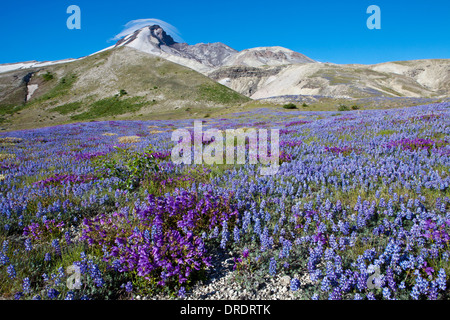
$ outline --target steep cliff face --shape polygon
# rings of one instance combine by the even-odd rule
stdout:
[[[262,84],[267,82],[271,79],[276,79],[277,74],[283,69],[279,66],[275,67],[260,68],[244,66],[233,66],[229,67],[222,67],[209,73],[208,76],[214,80],[242,94],[250,97],[262,87]]]
[[[29,93],[28,86],[33,73],[25,70],[16,72],[11,72],[4,74],[0,74],[0,106],[6,106],[19,105],[23,104],[27,101],[27,97]]]

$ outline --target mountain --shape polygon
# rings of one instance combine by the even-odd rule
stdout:
[[[83,120],[149,118],[164,114],[169,117],[190,117],[206,115],[213,110],[243,104],[251,99],[277,102],[283,100],[299,101],[303,99],[314,101],[318,99],[359,99],[411,97],[437,99],[450,99],[450,59],[432,59],[389,62],[371,65],[321,63],[295,51],[278,46],[253,48],[238,51],[220,42],[194,44],[178,43],[157,24],[142,28],[124,37],[111,47],[81,58],[42,62],[34,61],[0,65],[0,129],[21,128]]]
[[[191,68],[202,73],[206,73],[222,66],[247,66],[258,67],[266,65],[279,65],[303,63],[313,63],[315,61],[300,53],[281,47],[261,47],[244,50],[240,52],[220,42],[207,44],[203,43],[192,45],[185,43],[178,43],[159,26],[155,25],[144,27],[125,37],[117,42],[116,47],[125,46],[131,47],[144,52],[162,57],[168,60]]]
[[[115,47],[127,46],[147,53],[161,57],[165,59],[188,67],[199,72],[204,73],[211,70],[216,67],[221,66],[225,59],[238,53],[239,52],[222,43],[201,44],[190,45],[183,43],[178,43],[169,35],[158,25],[154,25],[142,28],[118,41]]]
[[[185,43],[177,43],[158,24],[142,28],[120,40],[115,46],[128,46],[188,67],[206,75],[218,82],[236,91],[253,99],[262,99],[279,96],[302,95],[316,95],[337,98],[398,97],[435,97],[448,96],[449,88],[449,60],[444,59],[434,60],[421,60],[405,62],[394,62],[370,65],[320,63],[300,53],[278,46],[253,48],[237,51],[222,43],[201,44],[189,45]]]
[[[148,119],[160,116],[169,117],[187,117],[204,116],[213,111],[224,107],[237,105],[249,101],[250,99],[191,69],[169,61],[160,57],[152,55],[124,46],[119,46],[79,59],[66,63],[48,65],[43,67],[33,67],[0,73],[0,127],[4,129],[18,129],[76,121],[119,119]]]

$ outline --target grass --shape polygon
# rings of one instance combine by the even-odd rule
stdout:
[[[2,161],[6,159],[15,159],[16,157],[16,155],[14,154],[4,153],[0,153],[0,161]]]
[[[77,102],[69,103],[50,109],[50,111],[57,112],[63,115],[66,115],[70,113],[74,112],[78,110],[82,107],[83,103],[79,101]]]
[[[2,105],[0,109],[0,123],[2,123],[6,121],[6,116],[15,114],[15,113],[19,112],[27,107],[25,104],[20,104],[22,105]]]
[[[214,84],[203,84],[198,87],[199,100],[204,101],[208,101],[225,104],[236,104],[245,102],[250,101],[250,98],[245,97],[240,94],[221,84],[216,83]]]
[[[314,142],[317,143],[318,143],[322,140],[318,137],[314,136],[311,136],[303,140],[304,143],[309,145]]]
[[[146,102],[143,97],[135,97],[124,99],[119,98],[121,97],[113,96],[115,97],[106,98],[95,102],[90,105],[88,110],[82,113],[75,115],[71,116],[71,119],[78,121],[89,120],[104,117],[119,115],[127,113],[132,113],[138,111],[143,107],[152,103],[153,102]]]
[[[387,135],[391,135],[395,133],[396,133],[398,132],[394,130],[384,129],[386,130],[381,130],[376,134],[379,136],[384,135],[382,136]]]
[[[437,133],[433,133],[432,138],[436,140],[442,140],[446,139],[448,135],[445,134],[440,132],[435,132]]]

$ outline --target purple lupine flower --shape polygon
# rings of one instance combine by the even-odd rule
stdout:
[[[54,299],[58,297],[59,293],[60,292],[53,288],[49,288],[51,289],[48,289],[47,294],[49,299]]]
[[[23,292],[18,292],[14,295],[14,299],[16,300],[20,300],[23,295],[24,295]]]
[[[236,226],[235,225],[233,232],[234,240],[237,244],[240,240],[240,231],[238,227]]]
[[[0,253],[0,266],[7,265],[10,261],[7,255],[6,255],[1,252]]]
[[[30,291],[30,281],[29,277],[27,277],[23,279],[23,292],[25,293],[29,293]]]
[[[444,269],[442,267],[439,271],[438,276],[436,279],[436,283],[438,286],[440,290],[445,291],[446,289],[446,274]]]
[[[276,267],[277,263],[275,259],[275,258],[272,257],[270,260],[269,267],[269,274],[273,276],[276,274]]]
[[[31,251],[33,247],[32,248],[31,240],[27,238],[24,243],[25,249],[27,251]]]
[[[61,255],[61,248],[59,242],[59,240],[57,239],[53,239],[51,244],[53,248],[54,248],[57,255]]]
[[[228,225],[227,227],[227,222],[225,219],[222,224],[222,237],[220,245],[221,248],[224,249],[228,240],[229,236]]]
[[[130,293],[133,289],[133,286],[131,282],[129,280],[125,286],[126,292]]]
[[[74,292],[70,291],[68,291],[64,300],[73,300],[75,299],[75,295]]]
[[[180,288],[178,292],[178,296],[181,298],[184,298],[186,294],[185,286],[184,288],[183,286],[181,287]]]
[[[10,279],[15,279],[16,277],[16,272],[15,268],[13,264],[9,264],[11,265],[8,265],[7,270],[8,275]]]
[[[299,288],[301,283],[300,282],[297,278],[292,278],[290,282],[290,289],[293,291],[297,291]]]

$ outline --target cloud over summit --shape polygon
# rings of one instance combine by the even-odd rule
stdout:
[[[135,31],[144,27],[148,25],[158,25],[162,27],[166,33],[173,37],[175,41],[180,42],[185,42],[181,37],[179,32],[177,28],[170,24],[160,19],[148,18],[146,19],[139,19],[130,21],[126,23],[123,30],[112,38],[111,41],[116,41]]]

